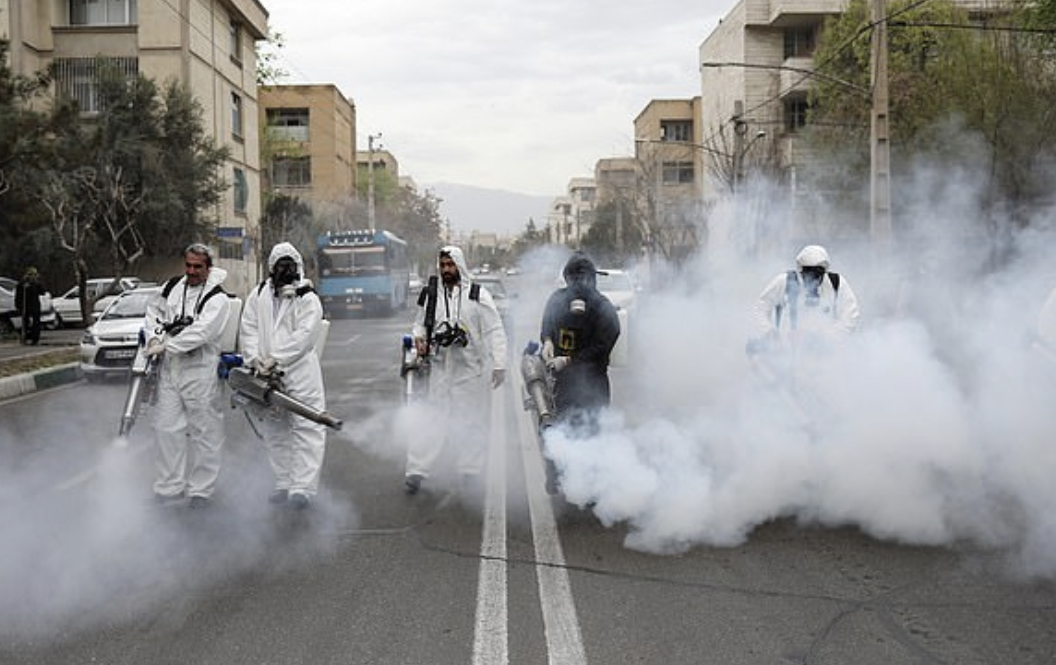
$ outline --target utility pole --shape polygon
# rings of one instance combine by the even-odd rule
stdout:
[[[870,232],[876,249],[882,254],[886,252],[891,241],[890,141],[889,128],[888,60],[888,46],[886,16],[886,0],[871,0],[871,15],[873,24],[871,46],[871,79],[872,91]]]
[[[381,132],[376,135],[368,135],[368,228],[372,230],[376,228],[375,201],[374,162],[375,139],[381,140]]]
[[[736,195],[739,187],[739,183],[742,177],[744,151],[744,137],[747,131],[747,123],[742,119],[743,109],[743,104],[742,100],[735,100],[734,105],[733,125],[734,131],[734,146],[732,166],[731,192]]]

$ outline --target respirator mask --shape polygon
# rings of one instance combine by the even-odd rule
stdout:
[[[300,278],[296,261],[290,257],[282,257],[276,261],[272,269],[271,278],[274,292],[277,297],[281,297],[292,298],[296,293],[296,288],[294,285]]]
[[[820,295],[819,290],[826,271],[825,267],[817,266],[806,266],[801,268],[801,273],[805,290],[804,301],[807,306],[815,306],[819,303]]]

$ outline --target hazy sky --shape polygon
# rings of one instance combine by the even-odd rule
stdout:
[[[734,4],[733,0],[678,1],[664,0],[648,3],[481,0],[312,0],[261,0],[270,15],[270,28],[285,38],[279,64],[289,75],[283,83],[333,83],[356,104],[358,143],[365,150],[368,135],[382,133],[381,143],[400,161],[401,172],[421,184],[450,182],[545,196],[563,194],[571,177],[590,176],[599,158],[633,154],[633,119],[653,98],[687,98],[700,94],[697,58],[698,46]]]

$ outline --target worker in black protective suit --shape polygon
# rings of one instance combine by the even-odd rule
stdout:
[[[596,289],[597,269],[589,257],[581,252],[576,252],[567,261],[563,273],[566,285],[551,294],[545,308],[541,327],[542,355],[555,380],[554,397],[557,422],[570,424],[588,434],[596,433],[598,413],[610,404],[611,398],[608,370],[610,355],[621,332],[616,307]]]

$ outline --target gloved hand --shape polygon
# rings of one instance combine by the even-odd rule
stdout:
[[[492,376],[492,385],[493,389],[501,386],[504,381],[505,377],[505,369],[493,369]]]
[[[571,362],[571,358],[568,356],[556,356],[547,361],[546,360],[546,365],[552,372],[557,373],[561,371]]]
[[[264,376],[270,376],[275,369],[276,365],[276,361],[272,357],[256,358],[254,364],[257,374]]]
[[[156,337],[151,339],[147,345],[145,353],[148,357],[154,357],[159,356],[165,352],[165,346],[163,340]]]
[[[549,363],[554,357],[554,345],[551,339],[547,338],[544,342],[541,352],[541,358],[545,361],[543,362]]]

